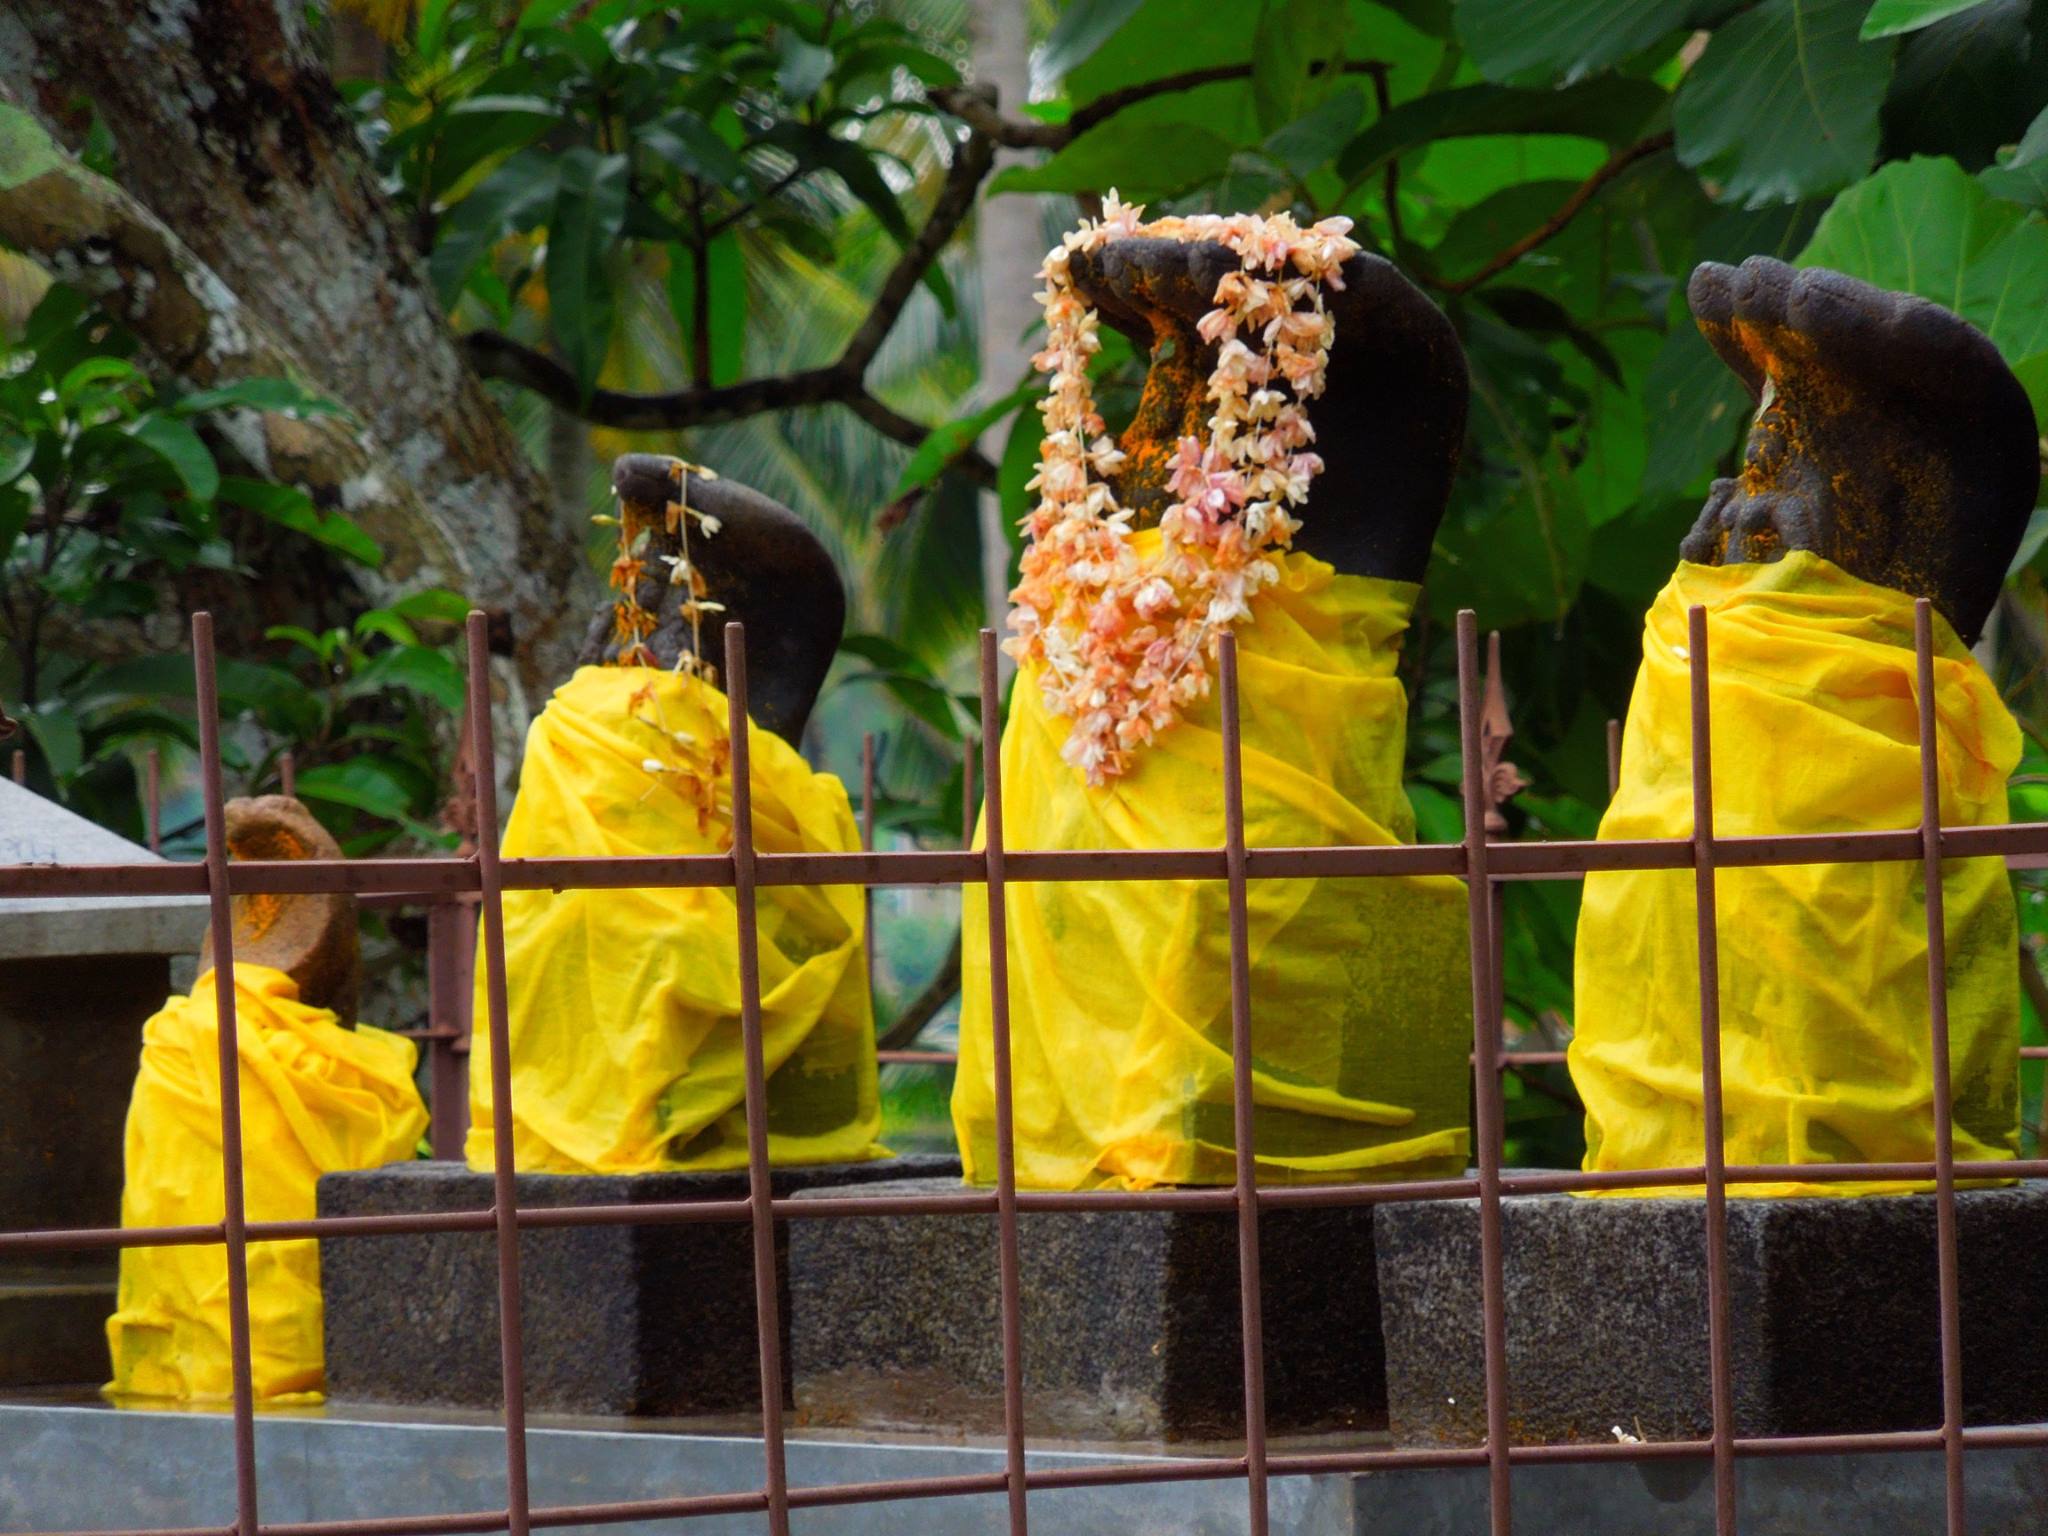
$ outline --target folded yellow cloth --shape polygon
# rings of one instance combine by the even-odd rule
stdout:
[[[1917,827],[1922,817],[1912,599],[1858,579],[1818,556],[1798,551],[1773,564],[1680,567],[1651,610],[1624,739],[1619,789],[1599,828],[1602,838],[1690,837],[1692,829],[1687,609],[1707,608],[1716,833],[1737,836]],[[1927,1161],[1934,1153],[1924,868],[1916,861],[1721,869],[1717,876],[1725,1148],[1731,1164]],[[1577,934],[1575,1035],[1568,1063],[1586,1107],[1587,1169],[1629,1170],[1698,1165],[1704,1156],[1694,875],[1683,869],[1589,875]],[[1963,1161],[2014,1157],[2018,1127],[2017,929],[2009,878],[1999,858],[1946,861],[1943,871],[1955,1153]],[[1941,819],[1946,826],[2007,821],[2007,778],[2020,756],[2020,733],[1988,677],[1937,614],[1935,676]],[[1731,1187],[1731,1195],[1856,1194],[1932,1187],[1926,1183],[1796,1181]]]
[[[735,895],[730,888],[512,891],[504,895],[515,1159],[521,1171],[598,1172],[731,1168],[747,1161]],[[583,667],[557,691],[529,731],[518,796],[502,843],[505,857],[721,854],[732,847],[727,699],[710,684],[655,668]],[[864,952],[864,906],[859,886],[762,886],[757,909],[771,1158],[782,1164],[858,1160],[882,1155],[872,1012]],[[813,771],[787,742],[756,726],[749,733],[755,844],[760,853],[857,851],[860,842],[845,792],[837,778]],[[478,965],[471,1078],[472,1124],[466,1148],[472,1167],[491,1167],[494,1126],[483,965]]]
[[[322,1173],[379,1166],[413,1156],[428,1119],[412,1078],[417,1054],[411,1042],[368,1026],[344,1028],[331,1010],[302,1003],[292,977],[267,967],[238,963],[234,968],[246,1217],[251,1222],[312,1219],[316,1186]],[[219,1223],[224,1214],[216,971],[207,971],[187,996],[174,996],[144,1026],[141,1059],[126,1126],[122,1224],[127,1227]],[[116,1311],[107,1325],[113,1368],[110,1394],[218,1400],[231,1394],[226,1253],[220,1244],[123,1249]],[[322,1305],[316,1240],[254,1242],[248,1250],[253,1382],[257,1398],[319,1394],[323,1384]]]
[[[1039,1189],[1229,1183],[1233,1178],[1227,888],[1221,880],[1011,884],[1008,903],[1018,1182]],[[1260,1180],[1273,1183],[1452,1174],[1465,1166],[1471,1031],[1465,889],[1455,878],[1255,880],[1249,889],[1255,1147]],[[1248,846],[1383,845],[1414,841],[1413,814],[1402,785],[1407,700],[1394,668],[1418,589],[1414,585],[1345,575],[1300,552],[1282,556],[1282,580],[1253,599],[1254,621],[1239,627],[1243,772]],[[1219,847],[1224,837],[1219,703],[1214,692],[1146,747],[1125,776],[1094,788],[1059,757],[1067,723],[1049,715],[1032,670],[1017,677],[1001,749],[1007,841],[1015,849],[1170,849]],[[987,1183],[995,1174],[987,893],[977,885],[964,898],[961,1048],[952,1112],[970,1179]],[[1141,553],[1158,532],[1135,534]]]

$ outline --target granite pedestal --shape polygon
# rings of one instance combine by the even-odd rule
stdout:
[[[1737,1435],[1851,1433],[1936,1428],[1941,1422],[1934,1197],[1916,1196],[1729,1200],[1730,1351]],[[1617,1428],[1650,1441],[1707,1437],[1710,1429],[1704,1203],[1700,1199],[1584,1198],[1546,1194],[1503,1201],[1510,1427],[1518,1441],[1613,1442]],[[1478,1204],[1468,1200],[1382,1206],[1375,1219],[1391,1430],[1403,1444],[1471,1444],[1483,1441],[1485,1416]],[[1971,1424],[2030,1423],[2048,1415],[2048,1186],[2036,1180],[2010,1189],[1965,1190],[1957,1196],[1965,1412]]]
[[[1242,1367],[1236,1219],[1230,1212],[1122,1211],[1026,1214],[1019,1221],[1026,1428],[1047,1436],[1182,1441],[1242,1434]],[[1000,1427],[1002,1378],[996,1219],[992,1214],[831,1218],[794,1223],[790,1241],[792,1360],[797,1405],[811,1425],[987,1430]],[[1357,1208],[1267,1211],[1260,1217],[1268,1421],[1274,1431],[1379,1427],[1385,1407],[1370,1211]],[[967,1194],[956,1180],[923,1180],[868,1187],[864,1194]],[[823,1187],[798,1199],[829,1196]]]
[[[523,1229],[520,1244],[527,1400],[534,1409],[574,1413],[682,1416],[758,1412],[760,1395],[750,1225],[722,1222]],[[321,1239],[328,1396],[339,1401],[495,1407],[502,1401],[495,1238],[489,1231]],[[485,1210],[492,1205],[492,1176],[457,1163],[423,1161],[321,1177],[317,1211],[321,1217]],[[738,1172],[517,1176],[520,1206],[551,1207],[744,1199],[748,1175]],[[922,1157],[779,1169],[772,1176],[778,1198],[821,1183],[852,1187],[909,1173],[958,1176],[957,1160]],[[777,1224],[778,1266],[787,1277],[788,1223]],[[784,1277],[782,1315],[787,1363],[788,1287]]]
[[[141,1047],[141,1025],[162,1006],[170,990],[170,956],[196,953],[206,919],[204,897],[0,898],[0,1231],[119,1225],[124,1123]],[[114,1308],[117,1254],[103,1250],[0,1259],[0,1386],[99,1384],[110,1370],[103,1325]],[[0,864],[116,864],[161,862],[156,856],[28,790],[0,778]]]

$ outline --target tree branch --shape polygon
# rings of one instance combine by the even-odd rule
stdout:
[[[1667,130],[1621,150],[1586,178],[1546,222],[1493,256],[1476,271],[1463,279],[1448,281],[1422,274],[1422,282],[1442,292],[1462,295],[1491,278],[1562,232],[1584,207],[1606,185],[1635,163],[1673,146],[1674,134]]]
[[[716,386],[645,395],[596,388],[586,400],[569,370],[548,355],[493,330],[470,332],[462,340],[476,372],[532,390],[568,413],[595,424],[624,430],[671,431],[740,420],[770,411],[829,404],[843,404],[884,435],[915,448],[932,430],[889,408],[866,389],[865,374],[913,293],[972,209],[975,196],[993,163],[994,145],[972,132],[956,146],[944,183],[926,221],[887,273],[869,310],[836,361],[823,366]],[[951,464],[980,486],[994,485],[995,467],[971,447]]]
[[[1254,66],[1250,62],[1195,69],[1107,92],[1074,111],[1065,123],[1053,124],[1004,119],[993,100],[981,89],[970,86],[938,88],[928,92],[929,99],[942,110],[960,119],[975,133],[1001,147],[1060,149],[1100,123],[1140,102],[1218,82],[1251,78]],[[1390,66],[1381,60],[1342,61],[1337,67],[1339,74],[1383,74]],[[1315,74],[1328,71],[1328,61],[1318,65]]]

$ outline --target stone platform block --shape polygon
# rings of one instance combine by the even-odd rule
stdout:
[[[750,1226],[745,1222],[525,1229],[521,1235],[523,1330],[529,1407],[555,1412],[676,1416],[759,1412],[759,1383]],[[328,1396],[343,1401],[495,1408],[502,1401],[496,1243],[489,1231],[321,1239]],[[321,1217],[489,1210],[493,1177],[457,1163],[421,1161],[322,1177],[317,1210]],[[520,1206],[552,1207],[744,1199],[746,1171],[615,1175],[519,1174],[516,1195]],[[776,1169],[772,1187],[779,1198],[820,1183],[847,1187],[912,1174],[958,1176],[958,1161],[938,1156]],[[787,1363],[787,1223],[779,1223],[777,1242]]]
[[[1730,1348],[1737,1435],[1852,1433],[1937,1428],[1941,1422],[1934,1196],[1729,1200]],[[1704,1201],[1538,1195],[1503,1201],[1510,1426],[1521,1441],[1612,1442],[1617,1428],[1649,1440],[1706,1438],[1710,1427]],[[1391,1430],[1402,1444],[1479,1444],[1485,1419],[1478,1202],[1463,1200],[1382,1206],[1375,1217]],[[2014,1188],[1961,1191],[1957,1196],[1965,1408],[1971,1424],[2031,1423],[2048,1414],[2048,1183],[2032,1181]]]
[[[1026,1427],[1034,1434],[1070,1438],[1188,1441],[1242,1435],[1242,1358],[1235,1215],[1229,1212],[1026,1213],[1019,1222]],[[790,1239],[791,1353],[797,1405],[810,1425],[986,1431],[1000,1427],[1002,1378],[996,1218],[991,1214],[811,1219],[793,1223]],[[1275,1432],[1379,1427],[1385,1406],[1370,1210],[1355,1208],[1262,1212],[1263,1319],[1269,1425]],[[868,1185],[862,1195],[968,1194],[956,1179]],[[796,1198],[822,1198],[836,1192],[819,1187]]]

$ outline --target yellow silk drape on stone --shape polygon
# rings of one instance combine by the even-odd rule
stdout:
[[[246,1217],[251,1222],[311,1219],[320,1174],[379,1166],[413,1156],[428,1119],[412,1078],[417,1054],[411,1042],[368,1026],[344,1028],[331,1011],[301,1002],[294,979],[280,971],[247,963],[234,966]],[[216,970],[197,979],[190,997],[174,996],[144,1026],[140,1066],[126,1124],[123,1226],[218,1224],[224,1215]],[[116,1312],[107,1324],[115,1394],[180,1399],[224,1399],[231,1394],[226,1251],[218,1244],[123,1249]],[[251,1244],[248,1251],[253,1380],[257,1398],[319,1393],[324,1381],[318,1242],[306,1239]]]
[[[1619,789],[1599,829],[1603,838],[1690,837],[1692,828],[1687,610],[1707,608],[1716,834],[1735,836],[1917,827],[1921,804],[1912,599],[1862,581],[1815,555],[1798,551],[1771,565],[1681,566],[1651,609],[1624,739]],[[1736,1165],[1930,1160],[1934,1150],[1924,871],[1919,861],[1720,869],[1717,877],[1726,1159]],[[1703,1156],[1695,877],[1679,869],[1592,874],[1586,880],[1576,950],[1576,1032],[1568,1062],[1587,1111],[1587,1169],[1630,1170],[1699,1165]],[[1943,871],[1955,1153],[1963,1161],[2015,1156],[2018,1124],[2017,932],[2011,887],[2001,859],[1948,860]],[[1937,614],[1935,676],[1941,819],[1946,826],[2005,823],[2008,776],[2020,756],[2019,732],[1988,677]],[[1932,1185],[1801,1181],[1729,1187],[1732,1195],[1870,1193]]]
[[[1023,884],[1009,886],[1010,986],[1018,1182],[1039,1189],[1229,1182],[1233,1179],[1227,886],[1213,880]],[[1466,1159],[1470,991],[1464,885],[1451,877],[1252,882],[1249,893],[1254,1058],[1254,1143],[1263,1182],[1316,1181],[1457,1173]],[[1238,627],[1247,846],[1382,845],[1413,841],[1413,815],[1402,785],[1407,700],[1394,669],[1417,591],[1414,585],[1343,575],[1301,552],[1283,556],[1283,580],[1254,599],[1254,621]],[[1223,838],[1220,714],[1214,691],[1140,753],[1124,777],[1093,789],[1058,755],[1068,722],[1050,716],[1029,668],[1016,680],[1001,752],[1008,847],[1015,849],[1170,849],[1219,847]],[[952,1111],[970,1180],[992,1182],[994,1113],[986,891],[977,885],[965,894],[961,1044]]]
[[[736,904],[731,888],[511,891],[504,895],[515,1157],[521,1171],[600,1172],[730,1168],[746,1163]],[[732,846],[726,698],[714,686],[658,669],[585,666],[556,692],[529,732],[517,799],[502,843],[505,857],[718,854]],[[864,906],[859,886],[762,886],[757,908],[771,1159],[782,1164],[861,1160],[881,1155],[874,1036],[864,949]],[[860,842],[845,791],[835,776],[814,772],[787,742],[755,726],[750,732],[755,843],[760,853],[857,851]],[[472,1125],[466,1148],[472,1167],[490,1168],[493,1143],[485,974],[479,951],[471,1075]]]

